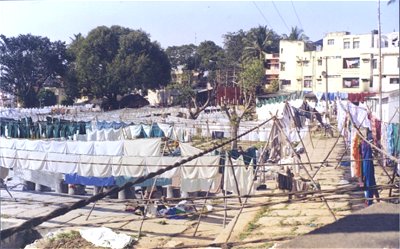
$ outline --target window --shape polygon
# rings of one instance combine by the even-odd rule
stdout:
[[[328,39],[328,45],[334,45],[334,39]]]
[[[318,66],[322,66],[322,59],[318,59]]]
[[[291,85],[291,80],[281,80],[281,85]]]
[[[349,49],[350,47],[350,42],[349,41],[345,41],[343,45],[344,49]]]
[[[281,62],[280,65],[280,71],[285,71],[285,62]]]
[[[360,58],[356,57],[358,58],[343,58],[343,69],[350,69],[359,68],[360,64]]]
[[[372,61],[372,65],[373,69],[377,69],[377,59],[373,59]]]
[[[312,76],[305,76],[304,79],[303,86],[306,88],[311,88],[312,86]]]
[[[309,61],[303,61],[303,66],[308,67],[309,65]]]
[[[305,79],[304,82],[304,87],[307,88],[311,88],[312,86],[312,81],[307,79]]]
[[[280,54],[283,54],[283,48],[280,49]]]
[[[360,41],[353,41],[353,49],[355,49],[359,48],[360,44]]]
[[[399,78],[390,78],[390,84],[399,84],[400,80]]]
[[[343,78],[343,88],[358,88],[360,84],[359,83],[359,78]]]

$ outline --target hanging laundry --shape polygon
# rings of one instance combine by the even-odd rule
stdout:
[[[372,150],[371,145],[365,141],[363,141],[361,145],[363,162],[362,163],[362,180],[363,182],[365,187],[375,187],[376,185],[375,175],[374,168]],[[370,189],[365,191],[365,197],[367,198],[371,198],[375,197],[379,198],[379,193],[377,189],[372,190]],[[372,142],[372,134],[368,133],[367,139]],[[366,205],[371,205],[373,201],[371,200],[366,200]]]

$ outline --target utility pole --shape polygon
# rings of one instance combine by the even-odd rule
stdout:
[[[326,109],[325,107],[326,111],[326,114],[329,118],[329,113],[328,96],[328,56],[325,56],[325,69],[326,75],[325,80],[326,78],[325,83],[325,93]]]
[[[379,63],[379,68],[378,66],[379,74],[379,116],[381,121],[383,121],[382,104],[382,60],[381,41],[381,23],[380,12],[381,14],[380,7],[380,0],[378,0],[378,40],[379,38],[378,45]]]

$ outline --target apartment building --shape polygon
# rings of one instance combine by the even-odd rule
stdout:
[[[379,92],[379,39],[377,31],[372,31],[370,34],[352,35],[348,32],[335,32],[329,33],[320,41],[316,43],[314,48],[309,49],[306,43],[302,41],[292,41],[284,40],[280,41],[279,66],[279,71],[280,89],[290,91],[337,92],[357,93],[364,92]],[[391,91],[399,88],[399,31],[381,35],[382,73],[382,87],[383,91]]]

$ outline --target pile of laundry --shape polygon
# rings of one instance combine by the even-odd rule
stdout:
[[[169,219],[187,219],[191,215],[195,214],[197,211],[195,206],[193,202],[189,202],[186,200],[184,200],[173,206],[169,206],[169,205],[158,202],[150,204],[146,207],[142,205],[128,205],[125,209],[125,211],[134,213],[134,214],[142,216],[144,215],[147,217],[163,217]]]

